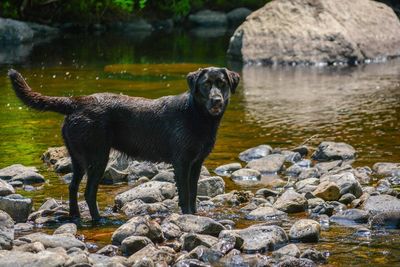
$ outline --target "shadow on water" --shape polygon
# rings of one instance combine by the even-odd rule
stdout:
[[[166,34],[138,35],[133,34],[122,36],[110,34],[97,36],[77,35],[65,35],[50,42],[35,45],[27,55],[10,64],[0,63],[0,168],[16,163],[37,166],[48,182],[34,192],[17,191],[22,194],[33,198],[36,208],[48,197],[66,200],[68,196],[67,185],[41,162],[40,156],[48,147],[62,145],[60,130],[63,117],[58,114],[37,112],[28,109],[16,98],[5,74],[8,68],[13,67],[21,71],[34,89],[48,95],[82,95],[105,91],[143,97],[156,98],[164,95],[183,93],[186,89],[185,73],[207,65],[227,66],[226,51],[230,35],[208,34],[203,31],[188,33],[178,31]],[[372,166],[374,162],[383,161],[400,162],[400,104],[400,60],[394,60],[383,64],[374,64],[355,67],[309,68],[301,67],[295,68],[248,66],[241,68],[242,82],[232,100],[220,128],[215,148],[205,164],[210,170],[221,164],[238,161],[237,154],[250,147],[265,143],[274,147],[293,148],[312,136],[317,135],[309,144],[315,146],[322,140],[344,141],[354,146],[358,152],[358,158],[355,164]],[[372,266],[376,264],[395,264],[400,262],[398,231],[389,236],[373,235],[366,241],[354,241],[353,229],[332,227],[329,231],[322,231],[322,242],[310,245],[331,252],[330,263],[336,265]],[[119,221],[96,226],[84,224],[79,231],[88,240],[102,244],[109,243],[110,237]],[[113,205],[115,193],[128,189],[129,185],[110,185],[99,188],[99,205],[103,210]],[[226,178],[227,191],[242,188]],[[239,220],[237,225],[244,227],[254,223],[246,220]],[[225,214],[234,218],[242,218],[237,214]],[[81,187],[80,198],[84,195]]]

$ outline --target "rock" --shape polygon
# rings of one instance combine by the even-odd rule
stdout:
[[[263,174],[267,174],[276,173],[282,170],[284,162],[285,162],[285,156],[280,154],[271,154],[259,159],[256,159],[249,162],[246,166],[246,168],[254,169],[262,173]]]
[[[127,266],[131,266],[139,262],[143,259],[146,258],[151,260],[155,263],[157,264],[158,263],[162,264],[164,261],[167,265],[171,265],[174,261],[175,258],[173,254],[170,253],[156,248],[153,244],[150,244],[140,250],[129,257],[127,261]]]
[[[175,183],[175,177],[173,172],[167,171],[162,171],[160,172],[152,178],[152,181],[156,181],[165,182]]]
[[[122,207],[126,203],[138,199],[142,200],[144,202],[149,203],[160,202],[166,199],[171,199],[175,196],[176,188],[174,184],[167,182],[151,181],[140,185],[120,194],[115,197],[115,202],[118,207]]]
[[[92,264],[92,262],[88,256],[89,256],[89,253],[85,251],[78,249],[72,249],[68,250],[68,258],[65,264],[67,266],[91,266]]]
[[[262,198],[274,197],[278,196],[279,193],[276,191],[272,190],[268,188],[264,188],[257,190],[255,194],[256,197],[264,197]]]
[[[285,170],[285,174],[288,176],[294,177],[298,177],[301,172],[303,171],[303,167],[302,167],[297,164],[294,164],[292,165],[288,168]]]
[[[358,181],[351,172],[343,172],[343,173],[332,175],[328,174],[320,178],[321,183],[328,181],[334,183],[339,187],[340,191],[340,195],[345,195],[343,194],[349,193],[353,194],[357,198],[361,196],[362,194],[362,188],[359,182]]]
[[[70,157],[66,157],[58,160],[57,161],[54,165],[53,167],[54,167],[55,172],[64,174],[73,172],[72,171],[72,164],[71,159]]]
[[[133,217],[127,222],[121,226],[113,233],[112,238],[112,244],[117,245],[121,244],[124,239],[130,236],[144,236],[155,242],[161,241],[163,240],[163,236],[160,225],[154,221],[150,221],[148,217],[144,216],[145,217]]]
[[[221,231],[220,235],[219,236],[219,242],[221,245],[224,241],[228,241],[226,242],[230,243],[233,241],[234,241],[233,248],[236,249],[242,249],[244,243],[244,239],[236,232],[227,230],[228,231]],[[215,246],[213,247],[218,246],[218,242]],[[229,246],[229,250],[231,248],[230,244]],[[222,249],[218,249],[221,251],[222,251]],[[226,250],[226,247],[225,248]]]
[[[37,173],[38,170],[34,167],[26,167],[20,164],[15,164],[8,167],[1,169],[0,170],[0,179],[5,180],[10,180],[10,182],[20,181],[24,183],[24,184],[41,183],[45,181],[43,176]]]
[[[218,167],[213,171],[218,175],[223,176],[229,176],[234,172],[242,168],[241,164],[239,163],[232,163],[228,164],[222,165]]]
[[[129,256],[135,253],[148,245],[153,243],[149,238],[142,236],[129,236],[122,241],[121,245],[121,249],[122,253],[126,256]]]
[[[169,207],[162,202],[150,203],[146,203],[139,199],[136,199],[132,201],[127,203],[123,206],[121,210],[130,218],[135,216],[144,215],[166,215],[172,212]]]
[[[76,224],[72,223],[67,223],[62,225],[55,230],[53,234],[70,234],[75,236],[77,233],[77,228]]]
[[[250,191],[238,191],[234,190],[228,193],[219,195],[213,198],[212,197],[212,201],[218,205],[230,205],[235,206],[248,202],[253,195]]]
[[[326,201],[335,201],[339,199],[340,197],[340,189],[335,183],[327,181],[320,183],[313,193],[313,195],[322,199]]]
[[[356,154],[356,153],[355,149],[351,146],[345,143],[337,142],[322,142],[312,156],[313,159],[319,161],[343,160],[351,160],[355,158]]]
[[[336,207],[332,205],[325,202],[320,204],[319,204],[314,207],[311,209],[311,213],[310,215],[311,217],[319,215],[317,216],[319,216],[323,214],[328,215],[326,216],[330,216],[332,215],[335,208]],[[310,199],[309,202],[310,204]]]
[[[116,256],[110,257],[103,255],[93,253],[89,255],[89,258],[93,264],[93,266],[100,267],[105,267],[110,266],[121,267],[128,266],[126,258],[121,256]]]
[[[316,250],[312,248],[310,249],[306,249],[300,256],[300,258],[305,258],[311,260],[316,263],[319,264],[323,264],[327,263],[327,257],[319,251]]]
[[[382,162],[378,162],[373,165],[373,170],[379,175],[383,175],[390,176],[396,174],[400,174],[400,163],[392,163]]]
[[[34,242],[32,243],[28,243],[18,246],[14,247],[13,250],[25,252],[37,253],[45,250],[45,248],[43,244],[39,242]]]
[[[387,228],[396,229],[400,229],[400,211],[398,210],[396,211],[388,211],[376,214],[370,221],[370,225],[372,229],[380,229]]]
[[[347,209],[349,210],[344,210],[337,213],[330,218],[330,221],[339,224],[343,225],[347,225],[358,224],[367,223],[370,216],[368,212],[363,210],[357,209]]]
[[[199,260],[195,259],[182,259],[184,260],[179,260],[179,261],[175,263],[174,267],[212,267],[212,265],[210,265]]]
[[[301,0],[291,1],[279,0],[270,2],[247,17],[246,21],[237,29],[231,38],[228,53],[230,57],[248,63],[290,64],[294,63],[305,64],[320,64],[325,65],[339,62],[352,64],[373,59],[380,59],[399,55],[397,44],[400,42],[400,22],[391,8],[383,4],[372,1],[357,0],[353,1],[326,2]]]
[[[127,181],[128,173],[124,171],[122,171],[112,167],[108,167],[105,171],[103,177],[104,180],[111,181],[108,183],[113,184],[119,183],[123,182],[125,182]]]
[[[0,18],[0,43],[6,43],[17,44],[27,42],[33,39],[34,35],[34,31],[25,23],[23,22],[10,19],[6,19]]]
[[[227,17],[229,25],[233,26],[237,26],[241,24],[244,20],[245,22],[246,17],[251,14],[252,11],[247,8],[241,7],[240,8],[236,8],[227,13]]]
[[[383,212],[392,211],[399,211],[400,209],[400,199],[397,198],[389,195],[373,195],[368,197],[362,205],[364,210],[367,211],[372,214],[375,214]]]
[[[298,176],[298,179],[301,180],[311,178],[319,178],[320,176],[320,175],[319,171],[315,168],[304,168],[300,173]]]
[[[243,182],[259,182],[261,179],[261,173],[258,171],[257,170],[244,168],[245,169],[240,169],[233,172],[231,176],[231,179],[236,182],[242,183]]]
[[[113,30],[120,31],[126,33],[131,33],[146,32],[150,32],[154,30],[153,26],[145,20],[143,19],[136,19],[135,21],[129,22],[121,22],[115,23],[112,27]]]
[[[12,217],[15,222],[26,222],[30,212],[31,212],[32,206],[32,200],[29,198],[25,198],[22,196],[18,194],[11,194],[11,195],[0,197],[0,210],[2,210],[6,212]]]
[[[281,220],[281,219],[286,217],[287,215],[285,212],[278,210],[272,207],[258,207],[246,215],[246,218],[250,220],[263,220],[267,221],[273,219]]]
[[[153,178],[156,174],[158,174],[160,170],[165,170],[164,167],[166,167],[161,165],[163,164],[156,164],[151,162],[145,161],[131,161],[133,162],[129,162],[129,165],[125,172],[128,172],[128,181],[134,181],[141,177],[145,176],[149,178],[149,179]]]
[[[111,257],[114,256],[116,256],[118,252],[118,247],[114,245],[106,245],[95,253]]]
[[[284,150],[279,153],[285,156],[285,162],[293,163],[297,162],[301,160],[301,156],[300,153],[288,150]]]
[[[15,192],[14,187],[9,184],[5,181],[1,180],[0,181],[0,197],[5,196],[12,194],[16,193]]]
[[[319,162],[315,165],[315,167],[320,173],[324,174],[328,172],[337,167],[340,167],[343,162],[342,160],[333,160],[335,161]]]
[[[209,248],[218,242],[218,238],[214,237],[215,236],[196,234],[190,233],[186,233],[181,236],[182,249],[188,251],[190,251],[197,247],[201,245]]]
[[[208,10],[203,10],[193,14],[189,15],[189,22],[195,25],[195,26],[208,27],[222,26],[226,26],[228,21],[227,18],[226,14],[220,12]]]
[[[42,154],[41,159],[46,163],[52,165],[56,164],[57,161],[61,159],[69,156],[68,152],[65,146],[61,146],[63,147],[51,147],[49,148]]]
[[[245,253],[250,253],[259,252],[267,250],[274,250],[279,247],[280,247],[288,242],[288,238],[285,232],[281,227],[274,225],[270,226],[254,226],[239,230],[226,230],[221,232],[220,237],[230,233],[238,234],[244,241],[242,249]]]
[[[363,185],[368,185],[371,183],[372,179],[370,175],[372,174],[372,170],[367,166],[365,167],[358,167],[354,169],[353,168],[353,173],[357,180]]]
[[[206,217],[187,214],[183,215],[176,214],[172,214],[172,215],[166,218],[165,222],[172,223],[176,225],[184,232],[185,232],[210,235],[214,236],[218,236],[221,231],[225,229],[223,225],[210,218]]]
[[[41,210],[49,210],[54,209],[60,206],[54,198],[48,198],[39,208],[38,210],[40,211]]]
[[[248,149],[240,153],[239,156],[240,160],[247,162],[257,159],[262,158],[272,153],[272,147],[268,145],[259,145],[259,146],[251,148]]]
[[[304,258],[298,258],[292,257],[290,258],[284,259],[283,261],[279,262],[279,264],[275,266],[280,267],[316,267],[317,265],[311,260]]]
[[[198,182],[198,187],[197,192],[198,196],[206,196],[213,197],[217,195],[222,194],[225,192],[225,183],[223,179],[221,177],[217,176],[212,176],[214,177],[209,177],[202,179],[201,178]]]
[[[1,210],[0,211],[0,250],[7,250],[11,249],[13,245],[14,235],[14,222],[12,218],[5,212]]]
[[[276,258],[281,258],[285,256],[289,256],[299,258],[300,256],[300,251],[296,245],[294,244],[289,244],[277,250],[272,253],[272,256]]]
[[[357,198],[352,194],[350,193],[348,193],[344,194],[344,195],[340,197],[339,202],[344,204],[347,205],[349,204]]]
[[[67,259],[67,255],[65,255],[55,252],[47,251],[47,250],[36,253],[32,253],[19,251],[10,251],[2,250],[0,253],[0,258],[1,266],[19,266],[42,267],[44,266],[49,267],[53,267],[64,266]]]
[[[289,234],[290,239],[305,242],[318,242],[320,233],[320,228],[321,228],[319,223],[313,220],[307,219],[302,219],[295,222],[290,229]]]
[[[312,192],[313,191],[317,189],[319,182],[320,182],[318,178],[308,178],[306,179],[301,180],[297,182],[296,181],[295,187],[297,192],[302,193]]]
[[[71,248],[78,247],[76,248],[84,249],[86,248],[85,244],[81,241],[77,239],[72,235],[70,234],[66,234],[48,235],[44,233],[41,233],[37,232],[39,233],[34,233],[20,237],[19,239],[30,243],[35,242],[39,242],[43,244],[46,248],[54,248],[61,247],[67,250]]]
[[[277,199],[273,206],[275,208],[288,213],[293,213],[305,211],[307,208],[307,199],[293,190],[287,190]]]
[[[34,227],[33,226],[32,224],[28,223],[18,223],[14,225],[14,231],[17,232],[21,233],[22,232],[27,232],[32,231]]]
[[[178,238],[183,234],[181,230],[176,224],[167,222],[163,222],[161,226],[161,228],[165,238],[168,239],[174,239]]]

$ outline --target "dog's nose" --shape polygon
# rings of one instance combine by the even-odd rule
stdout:
[[[222,102],[222,98],[218,96],[219,97],[214,97],[211,99],[211,103],[213,106],[220,105]]]

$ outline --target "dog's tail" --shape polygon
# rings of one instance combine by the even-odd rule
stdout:
[[[75,109],[76,104],[73,98],[65,97],[55,97],[45,96],[37,92],[35,92],[31,89],[22,76],[22,75],[15,70],[11,69],[8,74],[17,97],[21,99],[24,104],[32,108],[42,111],[52,111],[67,115],[68,114],[72,113]]]

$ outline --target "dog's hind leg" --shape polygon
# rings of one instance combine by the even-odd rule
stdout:
[[[90,213],[93,221],[96,221],[100,219],[100,216],[97,205],[97,197],[98,185],[104,174],[105,169],[108,162],[110,149],[106,149],[106,151],[98,151],[96,156],[91,157],[88,162],[87,174],[88,178],[87,183],[85,190],[85,199],[89,207]]]
[[[80,183],[84,174],[84,170],[81,164],[71,155],[71,159],[73,168],[73,176],[71,182],[69,186],[69,205],[70,209],[69,213],[71,217],[75,218],[79,218],[80,216],[77,197],[78,192]]]
[[[200,174],[203,161],[201,160],[199,161],[195,161],[192,166],[191,168],[189,180],[189,184],[190,188],[189,192],[190,198],[190,209],[189,213],[194,214],[198,211],[196,207],[197,203],[197,194],[198,182]]]
[[[173,165],[174,166],[175,176],[178,189],[179,201],[179,205],[181,209],[183,214],[191,214],[190,203],[191,198],[190,197],[190,163],[183,161]]]

